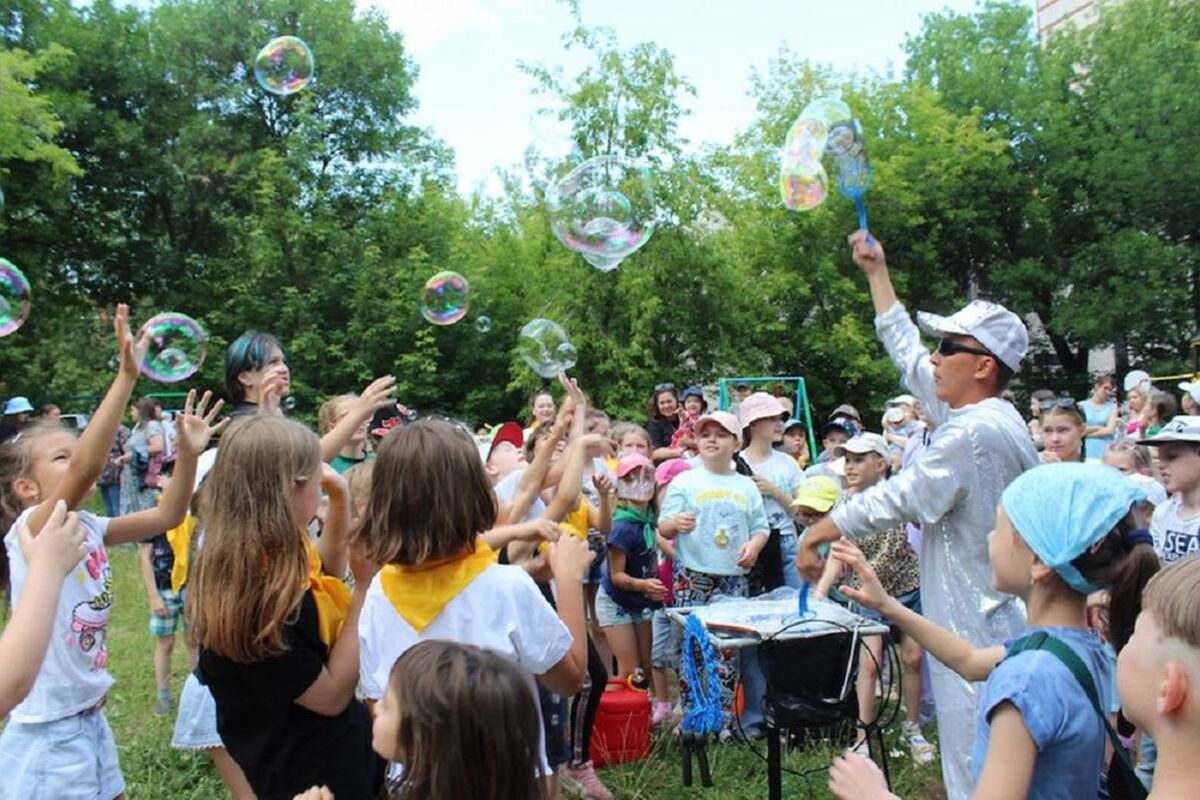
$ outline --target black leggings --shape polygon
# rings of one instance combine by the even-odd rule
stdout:
[[[590,745],[598,707],[609,676],[603,661],[589,634],[588,639],[588,654],[587,673],[582,691],[572,698],[570,708],[570,730],[572,754],[570,765],[576,767],[590,760]]]

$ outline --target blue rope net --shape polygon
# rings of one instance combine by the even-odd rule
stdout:
[[[681,730],[685,733],[700,734],[719,734],[724,722],[721,700],[721,689],[717,666],[717,653],[709,638],[705,624],[694,614],[689,614],[684,625],[681,663],[684,680],[689,690],[689,706],[681,723]]]

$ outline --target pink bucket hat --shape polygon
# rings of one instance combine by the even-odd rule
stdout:
[[[662,462],[657,468],[655,472],[656,485],[660,487],[669,483],[680,474],[691,469],[691,465],[684,459],[680,458],[673,458]]]
[[[654,464],[650,459],[639,453],[630,453],[620,457],[616,470],[616,477],[619,479],[640,468],[648,468],[654,471]]]
[[[739,417],[740,425],[743,430],[759,419],[768,418],[783,418],[790,416],[787,411],[777,398],[765,392],[755,392],[744,399],[739,408]]]

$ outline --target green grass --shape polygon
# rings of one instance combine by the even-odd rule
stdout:
[[[110,551],[116,600],[109,630],[110,669],[117,680],[106,708],[119,747],[121,763],[131,800],[166,798],[174,800],[209,800],[226,796],[222,785],[206,756],[170,748],[173,717],[154,717],[153,638],[147,630],[148,607],[134,549],[121,546]],[[640,799],[714,797],[735,800],[767,797],[766,764],[744,745],[727,744],[708,748],[716,788],[704,792],[698,785],[686,789],[681,785],[680,754],[674,736],[658,736],[650,759],[602,770],[601,777],[619,798]],[[890,759],[895,793],[907,800],[943,797],[938,763],[916,768],[893,730],[889,737],[889,749],[898,755]],[[796,771],[817,770],[808,781],[813,792],[809,795],[804,780],[784,774],[785,798],[829,798],[824,768],[836,752],[828,747],[812,747],[789,754],[785,765]],[[176,699],[187,671],[186,653],[181,636],[175,650],[173,684]],[[765,743],[756,742],[757,749],[765,756]]]

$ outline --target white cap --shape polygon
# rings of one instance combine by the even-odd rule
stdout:
[[[1152,477],[1144,475],[1140,473],[1133,473],[1126,476],[1143,489],[1146,493],[1148,501],[1155,506],[1157,506],[1167,501],[1168,497],[1165,487]]]
[[[923,312],[916,315],[922,329],[934,336],[951,335],[969,336],[975,339],[1011,370],[1017,371],[1028,347],[1028,333],[1025,325],[1018,316],[1001,305],[983,300],[975,300],[949,317]]]
[[[1200,404],[1200,381],[1196,381],[1192,382],[1183,382],[1178,384],[1180,389],[1191,396],[1194,401]]]
[[[1150,384],[1150,376],[1147,372],[1140,370],[1134,370],[1125,374],[1123,381],[1124,392],[1128,392],[1135,388],[1142,389],[1144,384]]]
[[[894,424],[903,422],[906,416],[904,411],[896,407],[892,407],[887,410],[883,417],[883,422],[886,424]]]
[[[1140,440],[1139,444],[1154,446],[1174,442],[1185,442],[1200,443],[1200,416],[1191,416],[1181,415],[1175,417],[1161,428],[1159,432],[1152,437]]]
[[[219,448],[213,447],[201,453],[197,460],[197,464],[194,481],[193,490],[193,494],[198,491],[207,476],[215,464]]]
[[[887,401],[887,406],[892,407],[892,406],[907,405],[912,406],[916,404],[915,398],[909,394],[901,394]]]
[[[853,437],[837,448],[838,455],[847,452],[859,454],[875,453],[886,459],[890,456],[887,442],[882,435],[871,432],[863,432]]]

